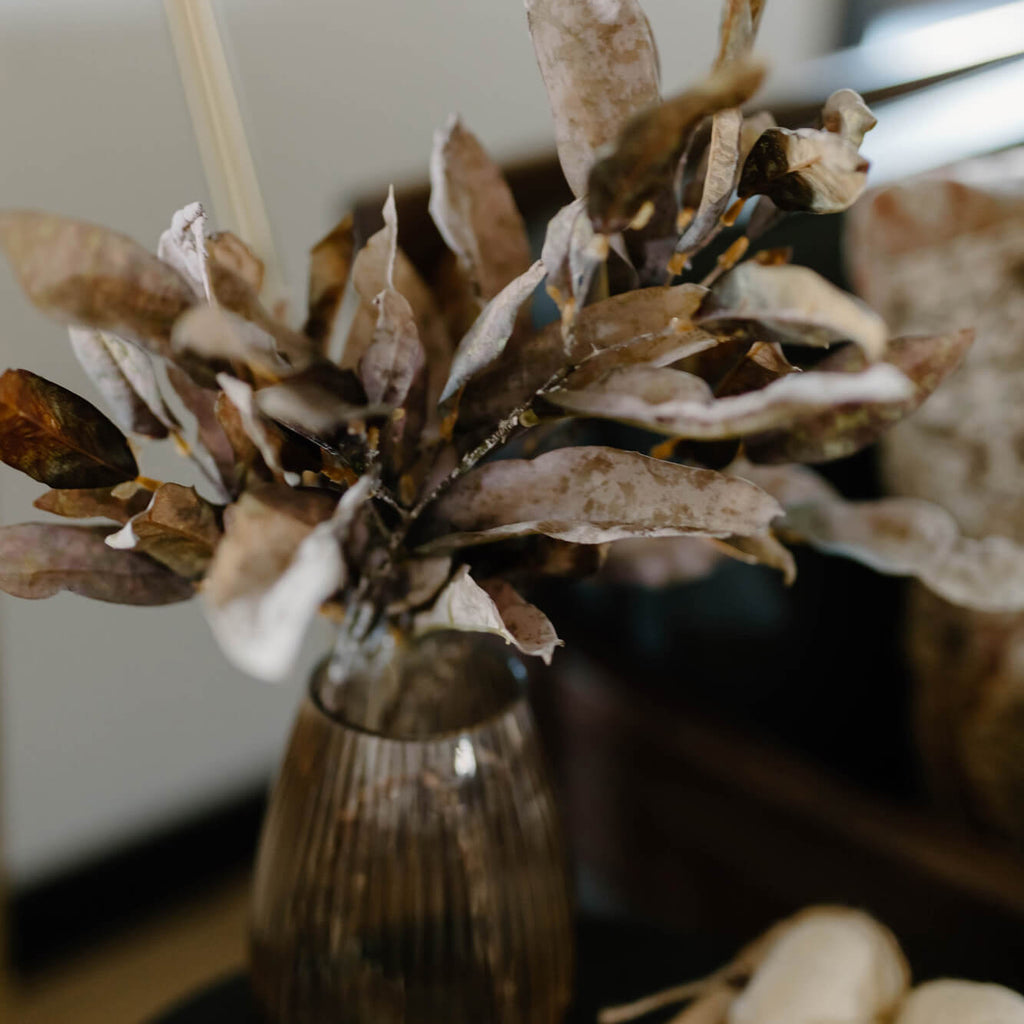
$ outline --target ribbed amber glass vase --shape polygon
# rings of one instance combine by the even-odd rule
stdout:
[[[251,951],[253,988],[270,1022],[283,1024],[558,1024],[570,998],[573,953],[565,861],[555,809],[522,680],[523,670],[498,639],[477,634],[439,633],[400,647],[376,677],[329,683],[322,669],[300,710],[267,815],[256,868]]]

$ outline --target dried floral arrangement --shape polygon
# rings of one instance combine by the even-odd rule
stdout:
[[[858,95],[845,89],[828,98],[818,128],[782,129],[767,112],[743,114],[765,73],[750,56],[763,1],[727,0],[711,73],[679,96],[661,100],[656,46],[638,0],[526,0],[529,27],[553,112],[559,157],[576,199],[551,219],[539,260],[532,260],[524,223],[500,170],[457,117],[437,134],[430,164],[430,212],[451,254],[429,284],[403,253],[393,194],[384,207],[384,227],[359,247],[348,217],[312,248],[306,321],[298,330],[261,304],[262,261],[229,232],[211,233],[197,203],[176,213],[154,255],[122,234],[41,212],[0,213],[0,241],[27,296],[43,312],[70,325],[73,350],[107,404],[112,420],[83,398],[25,369],[0,376],[0,459],[51,488],[35,505],[58,516],[108,520],[120,526],[35,523],[0,528],[0,589],[38,599],[65,590],[106,601],[155,606],[201,595],[212,629],[231,660],[253,675],[276,680],[287,673],[318,611],[340,623],[332,667],[335,678],[385,657],[399,636],[442,628],[488,631],[547,661],[560,641],[552,624],[514,588],[529,575],[606,573],[620,579],[672,579],[707,564],[707,549],[795,574],[787,541],[805,541],[892,573],[915,576],[952,601],[997,611],[1024,607],[1024,549],[1002,538],[967,540],[944,510],[917,500],[849,503],[802,465],[849,456],[918,407],[959,363],[971,333],[890,339],[881,317],[779,251],[747,252],[768,227],[791,212],[822,214],[845,210],[865,188],[867,166],[858,148],[876,119]],[[176,443],[203,475],[199,488],[142,477],[127,434]],[[646,431],[645,450],[579,444],[570,424],[589,418],[621,421]],[[702,281],[690,280],[693,258],[712,248],[752,199],[753,213]],[[562,313],[554,323],[535,326],[530,299],[542,283]],[[330,354],[346,292],[356,304],[340,357]],[[816,363],[802,369],[795,353],[810,349]]]
[[[852,1024],[1012,1024],[1024,1021],[1024,997],[1000,985],[953,979],[936,980],[911,987],[911,970],[896,938],[886,927],[864,912],[845,907],[811,907],[775,925],[708,978],[685,984],[625,1006],[610,1008],[599,1014],[599,1024],[623,1024],[669,1006],[689,1003],[669,1024],[766,1024],[784,1021],[788,1024],[821,1024],[824,1020]]]

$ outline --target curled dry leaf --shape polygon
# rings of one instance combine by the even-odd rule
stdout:
[[[171,338],[173,353],[186,357],[185,367],[202,383],[214,377],[216,367],[226,362],[246,367],[259,377],[277,380],[293,371],[291,364],[279,351],[276,339],[259,325],[218,306],[204,304],[189,311],[175,324]]]
[[[176,319],[197,300],[190,285],[177,271],[127,237],[104,228],[50,214],[31,211],[0,211],[0,241],[25,293],[40,310],[66,323],[103,330],[132,339],[160,355],[168,355],[171,330]]]
[[[548,665],[555,648],[561,643],[546,616],[523,600],[505,581],[491,581],[488,590],[477,584],[469,574],[468,566],[462,565],[439,595],[432,607],[416,616],[413,630],[420,635],[437,630],[455,630],[494,633],[526,654],[540,656]]]
[[[785,507],[785,517],[779,525],[785,534],[825,552],[853,559],[883,574],[916,578],[938,595],[953,604],[988,612],[1024,611],[1024,547],[1004,537],[992,536],[979,540],[963,537],[953,517],[939,506],[914,498],[889,498],[859,502],[847,501],[812,471],[795,466],[766,469],[747,466],[738,471],[778,497]]]
[[[372,481],[364,477],[349,489],[334,510],[329,494],[309,492],[306,506],[296,505],[292,493],[273,488],[247,493],[225,512],[225,535],[216,552],[203,589],[204,605],[212,630],[228,657],[240,668],[254,676],[274,682],[284,677],[295,660],[306,630],[321,605],[344,584],[347,569],[340,547],[356,511],[369,494]]]
[[[894,1024],[1024,1024],[1024,997],[1004,986],[959,980],[944,979],[929,982],[915,988],[907,997],[894,1020]]]
[[[879,1024],[890,1019],[909,987],[910,970],[895,938],[885,927],[864,912],[841,907],[811,907],[779,923],[741,951],[734,960],[709,977],[624,1006],[601,1011],[599,1024],[620,1024],[672,1004],[694,999],[693,1005],[679,1017],[678,1021],[739,1024],[821,1024],[824,1020],[854,1024]]]
[[[487,302],[530,267],[530,247],[524,222],[502,173],[472,132],[465,128],[457,116],[453,115],[444,129],[436,132],[430,166],[431,192],[428,211],[448,246],[456,256],[480,298]]]
[[[746,439],[745,451],[752,461],[762,463],[818,463],[845,457],[879,440],[891,426],[916,410],[961,363],[973,341],[973,331],[961,331],[942,336],[897,338],[889,342],[883,360],[898,368],[913,385],[913,392],[902,401],[864,401],[842,404],[800,421],[784,431],[774,430]],[[866,361],[851,345],[829,355],[817,365],[817,372],[855,373],[862,371]]]
[[[763,132],[746,157],[740,177],[737,193],[744,198],[754,195],[766,195],[781,210],[822,214],[842,212],[853,204],[866,188],[868,163],[858,152],[865,133],[878,123],[857,92],[845,89],[831,95],[822,111],[823,129],[799,129],[769,128]]]
[[[206,215],[201,203],[194,202],[175,212],[172,218],[171,226],[161,235],[157,250],[158,257],[179,272],[191,285],[197,297],[211,302],[213,296],[206,245]]]
[[[638,0],[526,0],[529,29],[554,119],[558,155],[568,184],[577,198],[588,192],[588,176],[598,151],[615,140],[628,121],[639,112],[652,106],[659,101],[659,72],[657,51],[649,24]]]
[[[326,351],[349,278],[354,256],[353,215],[347,214],[334,228],[311,249],[307,302],[308,310],[303,332],[315,343],[320,354]]]
[[[124,524],[133,516],[146,510],[154,493],[132,480],[112,488],[78,489],[52,489],[33,502],[35,508],[63,517],[80,519],[101,518]]]
[[[194,488],[166,482],[157,489],[145,510],[132,517],[120,531],[108,537],[105,542],[114,549],[134,550],[151,557],[184,578],[193,580],[201,578],[209,566],[221,535],[217,509],[197,494]]]
[[[656,200],[660,192],[671,187],[678,163],[693,133],[704,118],[719,111],[740,106],[756,92],[764,76],[764,67],[751,62],[737,61],[718,70],[702,82],[680,95],[637,115],[626,124],[618,138],[614,151],[593,164],[589,177],[588,210],[596,230],[608,234],[623,230],[633,222],[645,204]]]
[[[275,429],[264,417],[258,407],[253,389],[247,384],[227,374],[219,374],[216,379],[225,397],[237,411],[240,423],[246,435],[259,452],[271,473],[282,478],[289,483],[298,484],[298,478],[292,473],[285,471],[281,463],[280,454],[281,440]]]
[[[493,579],[484,582],[482,586],[498,610],[506,630],[512,637],[513,644],[524,654],[540,657],[549,666],[555,649],[564,645],[547,616],[535,606],[524,600],[518,592],[505,580]]]
[[[530,298],[545,274],[543,261],[537,261],[526,272],[515,279],[488,303],[466,336],[461,340],[453,358],[449,375],[440,397],[444,402],[453,395],[471,378],[498,359],[512,335],[520,309]]]
[[[358,253],[354,262],[352,277],[355,288],[362,301],[342,356],[342,366],[353,368],[358,365],[372,337],[377,318],[373,305],[374,299],[390,285],[409,302],[415,316],[417,332],[426,356],[426,385],[429,409],[438,401],[448,373],[453,347],[445,322],[431,291],[410,261],[397,245],[397,221],[392,205],[385,207],[386,226],[373,235]]]
[[[113,423],[91,404],[64,388],[26,370],[7,370],[0,379],[0,460],[39,481],[55,488],[90,488],[112,486],[134,478],[139,474],[135,458],[124,436]]]
[[[738,107],[719,111],[713,115],[710,140],[708,144],[700,200],[693,218],[676,244],[676,252],[689,256],[709,241],[716,232],[734,191],[740,171],[744,130],[749,124]],[[722,67],[732,62],[749,58],[763,10],[763,0],[728,0],[723,9],[720,30],[720,47],[715,66]]]
[[[354,371],[340,369],[328,362],[320,362],[279,384],[258,390],[255,395],[256,404],[264,415],[327,447],[336,439],[339,430],[353,419],[384,415],[385,409],[367,407],[365,391]]]
[[[717,399],[703,379],[677,369],[636,366],[613,369],[600,381],[580,391],[563,390],[550,393],[548,400],[575,414],[617,420],[670,436],[703,440],[721,440],[799,424],[803,417],[852,403],[904,403],[914,394],[912,385],[895,366],[880,364],[859,372],[826,374],[813,371],[786,375],[755,391]]]
[[[502,460],[485,465],[462,477],[435,505],[431,525],[432,547],[439,550],[535,533],[576,543],[599,544],[634,536],[706,535],[719,537],[762,533],[781,508],[761,489],[742,480],[711,471],[667,463],[629,452],[600,447],[578,447],[555,450],[531,460]]]
[[[822,110],[822,125],[825,130],[838,135],[857,147],[862,144],[865,134],[877,125],[877,119],[859,94],[851,89],[845,88],[836,91],[828,99]]]
[[[193,585],[140,553],[113,550],[105,544],[108,528],[72,525],[23,524],[0,527],[0,590],[17,597],[32,599],[47,598],[64,591],[111,603],[148,606],[169,604],[190,599]]]
[[[155,370],[148,352],[107,332],[72,327],[69,331],[71,347],[81,366],[110,407],[114,420],[121,429],[154,439],[163,439],[180,426],[161,395]]]
[[[230,231],[222,231],[205,237],[207,257],[210,264],[222,271],[229,272],[233,277],[242,280],[251,292],[258,295],[262,289],[265,271],[264,263],[249,246]]]
[[[416,377],[424,364],[425,357],[411,305],[399,292],[389,285],[374,298],[377,317],[373,340],[359,361],[359,376],[371,404],[398,407],[405,401]]]
[[[694,321],[709,330],[732,329],[738,324],[751,324],[766,334],[769,340],[825,348],[838,340],[853,340],[872,361],[883,356],[888,338],[885,322],[856,298],[842,291],[808,268],[789,265],[765,265],[749,261],[738,265],[715,284]]]

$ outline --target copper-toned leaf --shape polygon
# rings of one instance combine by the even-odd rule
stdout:
[[[979,540],[963,536],[951,515],[939,506],[915,498],[889,498],[861,502],[847,501],[813,471],[797,466],[766,468],[746,466],[735,470],[777,496],[786,509],[780,527],[785,534],[827,553],[850,558],[884,574],[913,577],[950,603],[986,612],[1024,611],[1024,547],[1005,537],[991,536]]]
[[[430,522],[433,548],[442,549],[536,533],[576,543],[597,544],[633,536],[670,536],[691,534],[713,536],[760,534],[779,512],[778,504],[757,486],[707,470],[667,463],[630,452],[600,447],[570,447],[549,452],[532,460],[502,460],[479,467],[462,478],[436,502]]]
[[[561,390],[549,394],[548,400],[575,414],[623,421],[664,435],[702,440],[721,440],[774,429],[790,429],[807,417],[852,404],[869,403],[880,405],[906,403],[915,393],[913,386],[894,365],[878,364],[861,371],[849,373],[792,372],[758,390],[716,399],[708,385],[700,378],[680,370],[642,366],[623,367],[610,371],[602,380],[581,390]]]
[[[751,62],[738,61],[724,66],[702,82],[680,95],[636,116],[626,124],[618,138],[614,151],[594,164],[589,175],[588,211],[596,229],[606,235],[622,230],[632,223],[646,203],[655,201],[659,193],[671,186],[679,160],[693,133],[704,118],[719,111],[740,106],[756,92],[762,81],[765,69]]]
[[[178,271],[191,285],[197,297],[210,302],[212,295],[212,288],[208,265],[206,241],[206,215],[201,203],[193,202],[173,214],[171,225],[160,237],[157,250],[158,257]]]
[[[436,132],[430,167],[431,185],[430,214],[447,245],[456,255],[481,299],[488,302],[514,279],[526,271],[530,264],[530,249],[525,225],[502,173],[474,135],[453,115],[444,129]]]
[[[308,289],[308,314],[303,330],[318,346],[321,354],[327,349],[351,270],[354,254],[353,215],[347,214],[335,227],[311,249]]]
[[[72,350],[83,368],[110,407],[115,421],[121,429],[155,439],[165,438],[180,426],[161,395],[155,370],[149,354],[135,345],[106,332],[72,327],[69,332]]]
[[[0,590],[17,597],[32,599],[48,598],[64,590],[105,602],[136,605],[162,605],[187,600],[194,594],[191,584],[145,556],[131,552],[113,550],[105,544],[108,528],[55,524],[24,524],[0,527]]]
[[[151,557],[186,579],[198,579],[205,573],[221,536],[216,508],[197,494],[194,488],[166,482],[158,488],[145,510],[132,517],[119,532],[107,538],[106,543],[114,549],[134,550]]]
[[[500,356],[513,333],[520,308],[529,300],[545,273],[543,262],[537,261],[524,273],[510,283],[488,303],[468,333],[460,342],[453,359],[449,376],[441,393],[440,400],[445,401],[458,391],[469,379],[491,364]]]
[[[973,340],[973,331],[960,331],[937,337],[909,337],[894,339],[888,344],[883,360],[898,368],[913,385],[913,392],[902,401],[865,401],[840,405],[799,421],[784,431],[773,431],[746,439],[746,453],[754,462],[771,463],[797,462],[818,463],[845,457],[880,439],[891,426],[916,410],[961,363]],[[850,345],[826,357],[817,367],[818,372],[862,372],[865,362],[860,352]]]
[[[659,102],[659,72],[657,51],[648,21],[638,0],[526,0],[529,28],[554,119],[559,159],[573,194],[581,197],[588,191],[588,176],[597,152],[614,141],[631,117]]]
[[[138,466],[123,433],[94,406],[66,389],[26,370],[7,370],[0,379],[0,460],[39,481],[55,488],[89,488],[115,485],[138,476]]]
[[[884,321],[859,300],[832,285],[809,268],[789,265],[770,266],[747,260],[714,284],[695,321],[709,330],[733,330],[737,324],[753,324],[770,339],[794,344],[823,347],[840,340],[850,340],[856,343],[871,360],[884,355],[889,334]]]
[[[175,270],[124,235],[94,225],[34,211],[7,211],[0,213],[0,241],[28,298],[42,311],[67,323],[105,330],[135,340],[161,355],[168,353],[171,328],[177,318],[197,300],[188,282]]]
[[[365,351],[359,364],[359,376],[371,404],[398,407],[404,402],[417,375],[424,364],[424,350],[420,340],[412,307],[398,291],[389,286],[380,292],[374,301],[377,317],[373,341]]]
[[[53,489],[36,499],[33,504],[38,509],[67,518],[104,518],[123,524],[133,516],[145,510],[153,496],[153,492],[134,481],[129,481],[113,488],[77,489]]]

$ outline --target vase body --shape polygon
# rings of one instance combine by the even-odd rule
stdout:
[[[257,999],[274,1024],[558,1024],[571,997],[572,933],[565,862],[555,809],[531,713],[503,643],[475,634],[441,633],[398,651],[383,679],[346,681],[325,700],[321,670],[300,710],[269,807],[256,866],[251,933],[252,980]]]

